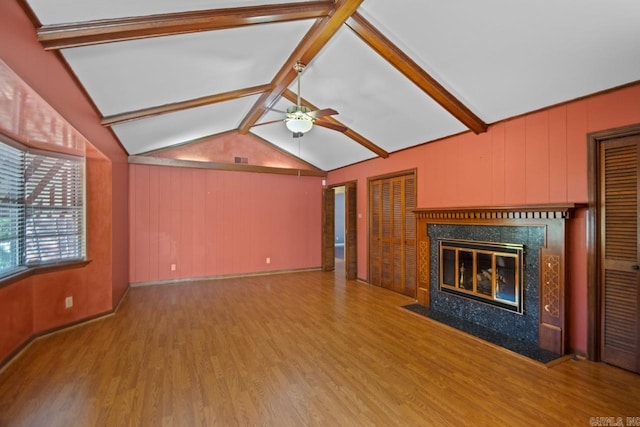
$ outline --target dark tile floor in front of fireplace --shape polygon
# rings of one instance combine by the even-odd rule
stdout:
[[[469,334],[539,362],[545,364],[563,356],[540,348],[536,345],[522,341],[494,331],[474,323],[430,309],[420,304],[411,304],[403,306],[403,308],[439,322]]]

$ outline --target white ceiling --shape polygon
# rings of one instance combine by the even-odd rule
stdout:
[[[640,0],[557,0],[519,1],[507,0],[405,1],[365,0],[356,11],[368,22],[486,124],[640,80]],[[316,20],[307,19],[65,48],[61,52],[104,117],[273,83]],[[314,52],[302,76],[302,97],[317,108],[335,108],[339,122],[388,153],[467,130],[467,126],[458,120],[364,42],[349,26],[342,24],[325,46]],[[112,125],[115,133],[130,154],[138,154],[237,129],[261,97],[258,93],[252,95]],[[86,0],[26,0],[43,25],[50,25],[180,12],[279,4],[303,6],[310,1],[261,1]],[[250,132],[326,171],[378,156],[344,133],[316,126],[301,138],[294,138],[281,122],[251,128]],[[257,122],[281,119],[283,114],[268,110]],[[284,111],[292,102],[282,98],[272,107]],[[284,81],[294,93],[295,82]],[[334,7],[353,2],[341,0]]]

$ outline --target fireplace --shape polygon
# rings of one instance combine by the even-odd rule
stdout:
[[[523,302],[522,287],[523,277],[523,254],[524,250],[522,244],[487,242],[444,239],[438,239],[439,252],[439,290],[457,295],[507,310],[522,314]]]
[[[565,285],[566,223],[577,206],[568,204],[514,207],[416,209],[417,245],[417,298],[419,303],[434,312],[475,324],[498,333],[558,354],[566,354],[568,338],[566,330],[568,312]]]
[[[510,226],[487,224],[428,224],[425,231],[429,240],[428,262],[430,270],[428,288],[430,309],[483,327],[503,335],[534,345],[538,344],[540,315],[539,310],[540,291],[539,286],[539,253],[545,242],[545,232],[544,227]],[[496,298],[496,287],[501,287],[492,280],[499,273],[513,286],[513,297],[500,293],[503,298]],[[503,261],[509,257],[505,265],[511,265],[514,269],[506,272],[501,266],[498,271],[493,269],[493,264],[498,262],[496,256]],[[505,284],[503,291],[509,291],[509,287]]]

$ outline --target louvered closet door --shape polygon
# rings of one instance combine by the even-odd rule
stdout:
[[[632,136],[604,142],[601,147],[601,191],[600,210],[601,214],[602,270],[600,279],[602,290],[602,357],[603,361],[640,373],[640,287],[638,235],[638,191],[640,167],[640,136]]]
[[[404,182],[405,186],[404,193],[405,198],[404,205],[405,206],[403,214],[405,223],[404,230],[404,239],[403,243],[404,251],[404,286],[403,293],[415,297],[416,293],[416,234],[415,215],[412,210],[416,208],[416,199],[415,176],[411,176],[406,178]]]
[[[375,181],[370,183],[370,202],[371,218],[369,227],[370,231],[369,238],[369,282],[377,287],[382,285],[381,277],[382,255],[381,231],[382,219],[381,195],[382,181]]]
[[[370,253],[369,260],[370,282],[375,285],[380,286],[411,296],[415,296],[415,221],[412,211],[415,206],[415,175],[407,175],[370,181],[370,207],[371,211],[370,230]]]

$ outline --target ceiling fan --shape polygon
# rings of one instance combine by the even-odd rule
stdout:
[[[301,74],[304,70],[306,65],[299,61],[293,67],[297,74],[297,101],[296,105],[290,106],[286,112],[274,110],[285,114],[286,118],[257,124],[253,126],[260,126],[284,121],[285,125],[292,133],[294,138],[302,137],[305,133],[311,130],[314,124],[318,125],[342,132],[346,132],[347,128],[338,123],[319,120],[323,117],[327,117],[339,114],[336,110],[329,108],[312,111],[311,108],[302,105],[301,102],[300,86]]]

